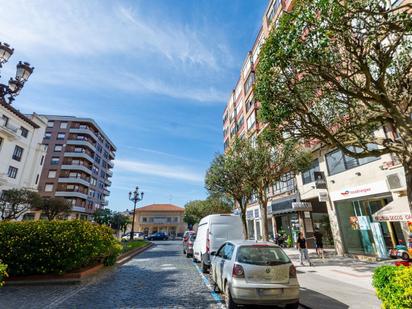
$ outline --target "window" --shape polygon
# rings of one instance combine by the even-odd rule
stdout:
[[[50,170],[48,173],[48,178],[56,178],[57,171],[55,170]]]
[[[68,123],[66,122],[61,122],[60,124],[60,128],[63,129],[67,129],[68,125]]]
[[[43,165],[44,161],[44,156],[41,157],[40,165]]]
[[[174,222],[177,223],[179,222],[179,217],[174,217]]]
[[[340,150],[336,150],[329,153],[325,156],[328,169],[329,175],[333,175],[342,172],[356,167],[362,165],[372,162],[379,159],[379,157],[369,157],[358,159],[346,155]],[[376,148],[376,145],[369,145],[367,149],[372,149]],[[351,150],[353,151],[357,151],[357,149],[352,147]]]
[[[3,139],[4,138],[0,137],[0,148],[1,150],[1,146],[3,145]]]
[[[56,144],[54,148],[54,152],[61,152],[63,148],[63,145],[59,144]]]
[[[252,113],[247,120],[247,128],[248,130],[252,128],[255,123],[256,118],[255,113]]]
[[[12,158],[17,161],[21,161],[21,160],[23,153],[23,148],[16,145],[15,148]]]
[[[245,117],[241,116],[238,121],[237,126],[238,130],[242,129],[243,127],[244,122],[244,118]]]
[[[102,151],[102,146],[99,144],[97,144],[96,147],[97,151],[101,153]]]
[[[49,128],[53,128],[54,126],[54,121],[48,121],[47,127]]]
[[[15,179],[17,177],[18,169],[12,166],[9,166],[8,173],[8,177]]]
[[[47,139],[51,139],[51,134],[52,136],[51,132],[46,132],[44,138],[44,139],[49,140]]]
[[[10,118],[4,115],[2,115],[2,119],[4,120],[4,126],[8,126],[9,119]]]
[[[95,157],[95,162],[99,164],[100,164],[101,161],[101,157],[100,156],[96,154]]]
[[[246,112],[247,112],[249,111],[251,107],[253,107],[255,102],[253,98],[252,98],[246,102]]]
[[[59,159],[60,161],[59,157],[52,157],[51,160],[51,165],[58,165],[59,163]]]
[[[319,162],[319,160],[317,159],[313,161],[310,167],[306,170],[302,172],[302,180],[303,184],[307,184],[315,181],[314,174],[315,171],[320,171]]]
[[[147,221],[147,217],[143,217],[142,220],[142,222],[146,223]]]
[[[22,137],[27,138],[28,134],[28,130],[26,128],[22,127],[21,128],[21,136],[24,136]]]
[[[54,185],[52,184],[46,184],[45,187],[45,192],[52,192],[53,190]]]
[[[57,140],[64,140],[65,138],[65,133],[59,132],[57,136]]]
[[[35,182],[36,186],[37,185],[39,180],[39,174],[37,174]]]
[[[237,262],[244,264],[248,264],[264,266],[270,266],[290,263],[290,259],[280,248],[273,246],[262,246],[254,245],[256,246],[250,245],[252,246],[241,246],[238,251],[237,256]]]
[[[246,81],[244,86],[245,90],[244,89],[245,93],[246,95],[252,87],[254,82],[255,78],[254,72],[251,72],[248,77]]]
[[[231,260],[233,253],[234,249],[234,245],[230,243],[227,243],[224,248],[223,257],[224,259]]]

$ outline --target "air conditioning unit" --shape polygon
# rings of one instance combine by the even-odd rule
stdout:
[[[386,176],[386,181],[388,185],[390,191],[397,192],[406,190],[406,183],[404,175],[400,173],[394,173]]]

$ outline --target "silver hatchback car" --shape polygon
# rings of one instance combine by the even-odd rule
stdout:
[[[299,304],[299,284],[297,279],[296,270],[289,258],[281,248],[273,243],[265,242],[259,242],[247,240],[242,240],[238,241],[227,241],[215,252],[211,252],[212,257],[211,262],[211,278],[217,288],[225,294],[225,301],[228,309],[235,308],[237,304],[245,305],[249,304],[262,305],[284,305],[287,309],[298,308]]]

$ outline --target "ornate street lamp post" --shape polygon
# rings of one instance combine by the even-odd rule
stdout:
[[[19,94],[25,83],[33,72],[34,68],[35,67],[31,67],[29,63],[20,61],[17,65],[17,69],[15,78],[10,78],[8,84],[9,85],[1,84],[0,82],[0,100],[6,103],[11,104],[15,97]],[[7,43],[0,42],[0,70],[9,59],[14,51]]]
[[[143,199],[144,193],[144,192],[139,193],[139,188],[137,185],[134,192],[129,192],[129,200],[133,202],[134,203],[133,214],[132,226],[130,236],[130,240],[133,240],[134,236],[134,228],[135,218],[136,204]]]

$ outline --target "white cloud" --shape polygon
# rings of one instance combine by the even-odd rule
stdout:
[[[192,182],[203,182],[203,174],[195,172],[185,167],[179,166],[168,165],[153,163],[141,162],[143,161],[130,160],[116,159],[115,162],[116,169],[124,171],[131,172],[139,174],[157,176],[163,177],[171,179],[182,180]]]

